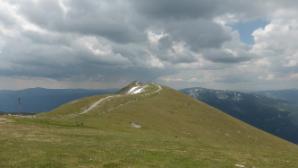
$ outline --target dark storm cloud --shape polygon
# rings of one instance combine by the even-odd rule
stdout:
[[[60,31],[66,33],[74,32],[76,33],[90,35],[96,35],[104,37],[114,42],[122,43],[135,42],[145,40],[145,34],[141,31],[136,28],[134,24],[130,22],[130,18],[126,17],[130,15],[130,11],[129,7],[122,6],[120,5],[124,4],[119,1],[93,1],[89,0],[85,1],[80,1],[76,0],[72,1],[67,1],[62,5],[57,1],[47,0],[42,1],[38,1],[37,3],[30,1],[25,1],[21,6],[20,11],[26,18],[35,23],[41,26],[50,30],[56,31]],[[29,9],[28,6],[32,6]]]
[[[126,62],[119,62],[122,60],[110,60],[106,59],[102,60],[92,56],[88,51],[81,49],[69,49],[62,47],[51,47],[39,46],[36,48],[32,48],[30,53],[34,53],[28,58],[24,57],[21,52],[3,51],[5,53],[9,52],[19,59],[10,60],[12,64],[10,68],[4,70],[0,70],[0,76],[20,77],[21,76],[40,77],[53,79],[61,81],[65,80],[76,81],[92,81],[109,82],[118,81],[124,79],[128,81],[132,81],[136,79],[146,81],[151,81],[162,75],[173,73],[173,71],[154,69],[149,68],[141,64],[133,66]],[[52,58],[54,54],[56,59]]]
[[[216,10],[214,2],[206,0],[188,0],[184,1],[176,0],[153,0],[149,1],[143,0],[136,0],[135,2],[138,10],[140,12],[151,17],[157,18],[168,19],[185,19],[192,18],[205,17],[209,17],[213,15],[213,14]]]
[[[219,48],[224,42],[229,40],[231,39],[231,35],[223,30],[219,25],[209,20],[205,20],[199,19],[200,20],[189,21],[185,21],[177,23],[170,24],[167,28],[167,31],[173,36],[174,40],[178,40],[177,41],[181,40],[185,42],[190,46],[193,51],[198,51],[199,49],[210,48]]]
[[[46,0],[35,3],[30,1],[25,3],[21,8],[21,11],[28,19],[41,26],[51,30],[67,32],[75,32],[90,35],[96,35],[104,37],[114,42],[122,43],[139,42],[146,40],[145,29],[151,26],[156,26],[169,32],[172,36],[178,40],[183,40],[189,44],[194,49],[209,47],[218,47],[225,41],[230,39],[230,35],[226,32],[217,24],[212,21],[212,18],[207,19],[200,19],[207,15],[214,16],[220,13],[229,12],[224,10],[219,10],[215,2],[209,1],[161,1],[137,1],[135,5],[127,3],[121,3],[121,1],[113,1],[109,2],[103,1],[68,1],[64,4],[68,12],[64,13],[62,8],[57,1],[52,1]],[[146,11],[153,14],[160,14],[160,17],[167,16],[172,16],[189,17],[191,20],[179,22],[169,19],[165,24],[156,22],[159,18],[159,16],[153,19],[147,19],[141,16]],[[147,9],[140,11],[137,8],[143,6]],[[29,4],[32,7],[28,8]]]
[[[240,52],[238,56],[238,52],[236,56],[235,54],[228,51],[222,50],[218,50],[212,49],[210,50],[206,50],[203,52],[203,56],[208,60],[213,61],[211,62],[222,63],[238,63],[242,62],[247,61],[253,58],[253,56],[248,54],[244,52]]]
[[[255,17],[263,13],[261,9],[262,9],[263,5],[260,5],[261,1],[246,1],[224,0],[226,1],[218,0],[183,0],[185,1],[177,0],[134,0],[134,4],[139,12],[149,17],[160,19],[168,21],[171,20],[192,19],[203,18],[207,18],[211,19],[216,16],[228,13],[236,13],[239,15],[246,16]]]
[[[47,64],[36,64],[31,62],[29,66],[14,66],[13,69],[8,70],[4,71],[0,71],[0,76],[21,77],[19,76],[42,77],[49,78],[64,81],[62,80],[81,81],[95,81],[108,82],[122,80],[124,75],[127,81],[132,81],[136,79],[144,81],[152,81],[158,77],[162,74],[164,75],[168,73],[165,71],[161,72],[157,70],[150,70],[143,67],[131,67],[127,68],[116,66],[112,68],[109,66],[100,64],[92,63],[86,63],[78,64],[81,66],[75,67],[70,65],[66,66]]]

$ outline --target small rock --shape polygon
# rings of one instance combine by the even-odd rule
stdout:
[[[235,167],[241,168],[245,168],[245,165],[239,164],[235,164]]]
[[[130,124],[132,128],[138,128],[138,129],[143,127],[141,125],[134,122],[131,122]]]

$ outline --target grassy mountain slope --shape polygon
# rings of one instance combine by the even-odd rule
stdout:
[[[63,105],[51,112],[37,115],[33,117],[1,117],[0,124],[0,167],[102,167],[106,168],[117,167],[199,167],[260,167],[264,168],[279,167],[294,167],[298,165],[298,147],[295,145],[268,134],[246,124],[227,115],[220,111],[190,97],[169,88],[149,83],[140,94],[126,94],[133,86],[128,87],[120,92],[123,94],[89,97]]]
[[[201,88],[189,88],[181,91],[195,98],[219,109],[232,116],[248,123],[256,127],[288,140],[295,143],[298,143],[298,130],[297,117],[294,116],[298,113],[298,108],[296,108],[290,103],[285,101],[263,96],[250,93],[245,93],[241,92],[220,90],[216,90]]]

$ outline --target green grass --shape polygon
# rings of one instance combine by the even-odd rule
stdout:
[[[107,168],[126,167],[139,168],[159,167],[182,168],[193,167],[228,168],[235,167],[235,164],[242,164],[247,167],[266,168],[293,168],[298,166],[298,150],[297,146],[261,131],[229,116],[203,103],[175,91],[164,86],[162,92],[146,96],[142,94],[136,95],[127,95],[115,98],[101,104],[93,110],[85,114],[79,114],[82,110],[104,96],[94,96],[66,104],[49,113],[38,114],[35,118],[3,117],[7,122],[0,122],[0,168],[12,167],[29,168],[39,167],[60,168],[67,167],[96,168],[100,167]],[[139,129],[131,127],[131,121],[139,124],[143,127]],[[151,85],[147,90],[155,90],[157,86]]]

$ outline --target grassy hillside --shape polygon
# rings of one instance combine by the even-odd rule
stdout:
[[[298,144],[298,107],[293,106],[292,104],[283,100],[280,100],[252,93],[247,93],[234,91],[218,90],[209,89],[201,88],[190,88],[186,89],[183,89],[182,92],[221,110],[226,113],[238,119],[265,131],[273,134],[280,137],[292,142]]]
[[[166,87],[152,84],[144,86],[144,92],[137,94],[126,94],[132,86],[123,89],[119,95],[94,96],[71,102],[60,107],[51,112],[29,117],[0,117],[0,167],[55,167],[59,168],[64,167],[101,167],[105,168],[124,167],[171,167],[175,168],[196,167],[227,168],[236,167],[263,168],[294,167],[298,165],[298,147],[295,145],[268,134],[246,124],[227,115],[220,111],[181,93]]]

